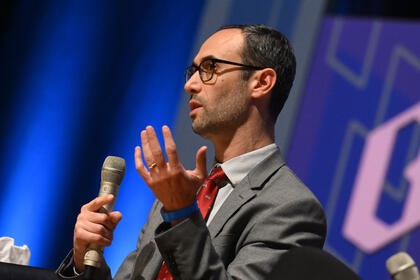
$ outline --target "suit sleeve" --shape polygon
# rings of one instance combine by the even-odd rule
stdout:
[[[160,204],[158,200],[155,200],[154,204],[153,204],[146,223],[141,230],[138,239],[137,243],[136,250],[132,251],[125,259],[119,268],[113,280],[125,280],[132,279],[132,275],[140,275],[142,271],[147,264],[149,259],[153,256],[153,246],[149,246],[152,244],[142,244],[142,240],[144,240],[144,236],[149,227],[152,220],[152,216],[155,215],[158,210]],[[138,258],[140,251],[142,255],[141,258]]]
[[[174,279],[275,279],[276,275],[272,275],[274,269],[281,261],[281,256],[290,248],[302,246],[310,246],[322,248],[325,239],[326,225],[323,209],[315,199],[297,199],[275,207],[264,213],[263,218],[253,220],[239,236],[234,245],[235,249],[235,256],[226,268],[217,252],[204,221],[199,212],[173,227],[163,224],[157,229],[155,241]]]
[[[78,274],[80,275],[75,275],[74,270],[73,254],[73,250],[72,249],[60,265],[58,269],[56,270],[56,274],[58,278],[63,280],[65,279],[80,280],[84,280],[84,273]],[[95,270],[94,275],[94,280],[112,280],[110,270],[107,264],[103,260],[101,267]]]

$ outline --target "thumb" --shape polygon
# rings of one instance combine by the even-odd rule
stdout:
[[[112,211],[114,212],[110,212],[109,215],[113,223],[117,224],[122,219],[122,215],[121,212],[117,211]]]
[[[206,176],[207,176],[206,159],[207,146],[203,146],[197,151],[196,158],[196,170],[198,174],[197,175],[202,178],[203,181]]]

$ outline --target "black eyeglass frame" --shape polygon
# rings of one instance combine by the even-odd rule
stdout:
[[[247,65],[235,62],[220,59],[214,58],[207,58],[209,59],[205,59],[197,66],[193,64],[186,68],[185,73],[185,82],[187,82],[193,75],[198,69],[199,73],[199,76],[203,83],[210,81],[213,77],[215,70],[212,70],[211,74],[209,79],[204,80],[203,78],[202,71],[206,71],[207,70],[201,68],[202,64],[208,61],[211,61],[213,66],[217,63],[222,63],[227,64],[244,67],[245,68],[253,70],[261,70],[267,67],[260,67],[249,65]],[[247,70],[245,69],[238,69],[241,70]]]

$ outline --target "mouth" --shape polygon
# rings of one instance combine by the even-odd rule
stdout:
[[[191,113],[197,109],[202,107],[202,105],[198,102],[195,100],[190,100],[189,103],[190,108],[191,112],[189,113]]]

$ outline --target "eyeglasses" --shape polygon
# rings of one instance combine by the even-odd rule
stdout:
[[[199,71],[199,75],[202,82],[207,82],[211,80],[212,79],[216,69],[216,63],[221,63],[239,66],[243,67],[245,69],[239,69],[242,70],[249,69],[256,70],[260,70],[265,68],[263,67],[259,67],[248,65],[246,65],[234,62],[218,59],[214,58],[210,58],[204,60],[197,66],[193,64],[190,66],[186,68],[185,75],[185,82],[187,82],[197,70]]]

